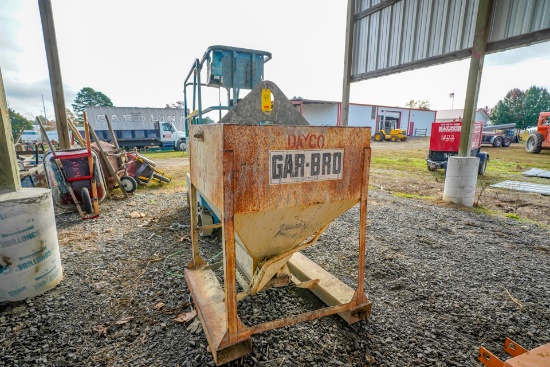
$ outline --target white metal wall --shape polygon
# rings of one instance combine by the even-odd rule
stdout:
[[[376,113],[382,115],[387,111],[400,113],[400,127],[409,133],[409,122],[414,122],[414,127],[410,135],[414,134],[414,128],[421,129],[427,129],[426,136],[430,136],[431,124],[435,121],[436,111],[431,111],[415,110],[406,108],[377,106],[350,104],[349,109],[348,126],[371,127],[373,136],[376,131]],[[335,126],[338,118],[338,103],[331,104],[303,104],[303,115],[311,125],[324,126]],[[298,110],[300,106],[295,106]]]
[[[356,105],[350,104],[349,109],[348,126],[364,126],[371,127],[373,135],[375,133],[376,123],[376,117],[372,120],[372,109],[376,110],[376,106],[370,106]]]
[[[332,104],[303,104],[302,114],[307,121],[312,125],[321,126],[336,126],[338,117],[338,103]],[[298,112],[300,107],[298,106]]]
[[[431,128],[432,124],[435,120],[436,116],[436,111],[410,110],[410,122],[414,124],[414,129],[426,129],[426,136],[431,136]],[[414,134],[414,130],[412,133]]]

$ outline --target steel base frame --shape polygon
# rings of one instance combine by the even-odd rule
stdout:
[[[364,291],[367,210],[368,178],[370,163],[370,149],[366,148],[363,155],[363,174],[361,187],[358,262],[358,281],[355,291],[300,253],[294,254],[288,264],[295,281],[309,284],[308,288],[322,300],[328,307],[259,324],[248,327],[242,323],[237,314],[237,272],[234,226],[233,176],[234,158],[233,151],[225,151],[223,155],[223,173],[224,203],[222,223],[222,237],[224,257],[224,288],[220,284],[211,268],[200,255],[198,242],[199,232],[204,229],[198,225],[197,192],[195,185],[191,181],[190,190],[191,236],[193,257],[184,274],[216,364],[221,365],[240,358],[250,353],[252,349],[251,336],[258,333],[338,313],[349,324],[365,319],[370,315],[371,305]]]

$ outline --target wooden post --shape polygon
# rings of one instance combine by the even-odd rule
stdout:
[[[349,105],[351,81],[351,72],[353,49],[355,4],[355,0],[348,0],[347,19],[346,29],[345,50],[344,68],[343,87],[342,99],[341,118],[341,126],[348,126]]]
[[[486,48],[488,25],[492,8],[493,0],[480,0],[478,6],[473,45],[471,52],[470,65],[462,125],[460,142],[458,155],[462,157],[466,157],[470,156],[471,150],[471,143],[480,85]]]
[[[70,149],[70,142],[68,130],[66,110],[61,73],[53,17],[51,4],[51,0],[38,0],[44,39],[46,54],[48,62],[50,81],[54,106],[56,123],[58,132],[60,149]]]
[[[91,125],[88,125],[88,128],[93,138],[97,145],[101,155],[105,163],[110,175],[115,179],[119,187],[122,192],[124,197],[127,199],[128,195],[119,177],[110,160],[108,154],[104,150],[100,143],[101,143],[95,131]]]
[[[9,115],[2,76],[0,69],[0,192],[13,192],[21,189],[21,184],[18,171],[17,162],[16,164],[17,158],[11,128],[11,123]]]
[[[86,144],[83,139],[78,130],[69,117],[67,120],[68,121],[68,125],[72,132],[75,139],[82,148],[86,147]]]
[[[112,125],[107,114],[104,115],[112,138],[112,142],[115,146],[115,147],[118,151],[120,148],[119,144],[114,131],[112,127]]]

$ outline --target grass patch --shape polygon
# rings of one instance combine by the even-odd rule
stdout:
[[[475,206],[470,208],[466,208],[464,209],[469,210],[479,214],[483,214],[489,216],[494,216],[498,217],[500,213],[498,211],[494,210],[479,206]]]
[[[508,218],[519,220],[521,218],[516,214],[512,213],[508,213],[504,215]]]
[[[400,192],[392,192],[393,196],[400,198],[414,199],[423,200],[434,200],[435,198],[431,196],[426,196],[408,193]]]
[[[426,163],[425,159],[421,158],[407,157],[376,157],[371,160],[371,167],[381,169],[391,169],[403,171],[407,171],[414,172],[420,169],[426,170]]]
[[[139,153],[142,155],[152,160],[157,159],[182,158],[186,158],[190,156],[189,155],[188,152],[174,151],[152,151],[154,152]]]

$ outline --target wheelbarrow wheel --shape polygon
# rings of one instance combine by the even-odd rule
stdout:
[[[120,179],[123,188],[127,193],[131,193],[135,192],[138,186],[137,182],[133,177],[129,176],[122,176]]]
[[[170,181],[170,179],[164,176],[157,174],[153,174],[152,176],[153,178],[158,180],[162,182],[169,183]]]
[[[86,214],[92,214],[93,212],[93,207],[92,202],[89,191],[87,188],[82,188],[80,193],[82,200],[82,201]]]

